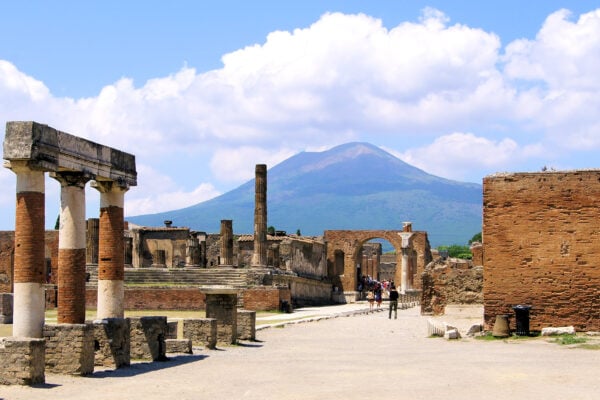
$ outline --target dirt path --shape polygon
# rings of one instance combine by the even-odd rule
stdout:
[[[257,333],[258,341],[212,351],[200,349],[191,356],[179,356],[162,363],[141,363],[117,371],[97,372],[91,377],[46,376],[46,384],[40,387],[0,386],[0,399],[8,400],[63,399],[179,399],[368,399],[389,397],[403,399],[545,399],[598,399],[600,391],[600,351],[568,348],[549,342],[545,339],[489,342],[471,339],[452,341],[427,337],[427,317],[420,316],[417,308],[399,311],[398,320],[389,320],[385,312],[330,319],[262,330]]]

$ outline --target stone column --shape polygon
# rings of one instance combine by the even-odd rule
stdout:
[[[221,220],[220,237],[220,261],[219,266],[233,266],[233,237],[232,220]]]
[[[265,164],[257,164],[255,168],[255,203],[254,226],[254,249],[252,259],[251,266],[256,267],[266,267],[267,263],[267,168]]]
[[[409,257],[411,253],[410,240],[413,234],[412,232],[403,232],[398,234],[402,237],[402,250],[401,248],[402,253],[401,266],[401,280],[400,293],[405,294],[407,289],[410,289],[408,277],[409,273],[410,263]]]
[[[15,250],[14,259],[13,337],[20,337],[43,338],[43,332],[45,304],[43,285],[45,281],[45,252],[44,248],[45,232],[45,180],[43,171],[30,170],[26,165],[12,161],[10,167],[17,177],[16,188]]]
[[[124,318],[124,196],[129,187],[119,185],[113,181],[96,181],[93,186],[100,192],[99,250],[98,273],[98,292],[97,319],[112,318]]]
[[[50,175],[61,183],[61,201],[58,262],[58,300],[57,323],[83,324],[85,320],[86,245],[85,194],[85,185],[90,178],[86,174],[78,172],[57,172]]]
[[[98,264],[98,256],[99,234],[99,218],[89,218],[87,221],[86,244],[86,264]]]

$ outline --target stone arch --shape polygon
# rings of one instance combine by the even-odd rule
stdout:
[[[417,278],[432,258],[429,244],[426,232],[422,231],[413,232],[409,223],[401,230],[325,230],[325,240],[327,244],[327,257],[331,280],[344,294],[346,302],[355,302],[358,296],[357,287],[357,257],[364,243],[377,238],[386,240],[395,248],[397,267],[394,280],[399,288],[404,291],[417,290],[421,288],[420,280]],[[343,253],[343,272],[334,266],[339,265],[339,255]]]

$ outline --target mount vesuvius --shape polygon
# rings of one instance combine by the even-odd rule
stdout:
[[[302,152],[268,169],[267,178],[267,197],[268,225],[294,234],[299,229],[303,235],[317,236],[323,234],[324,230],[343,229],[402,229],[402,221],[412,221],[413,229],[427,231],[431,245],[435,247],[444,244],[465,244],[475,234],[481,231],[482,215],[482,188],[480,184],[454,181],[434,176],[408,164],[377,147],[367,143],[348,143],[323,152]],[[164,220],[172,220],[175,225],[212,233],[219,232],[221,219],[232,219],[234,233],[253,233],[255,187],[253,179],[235,189],[213,199],[183,209],[126,218],[132,223],[148,226],[162,226]]]

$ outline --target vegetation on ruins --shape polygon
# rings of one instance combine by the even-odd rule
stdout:
[[[472,259],[472,254],[469,246],[453,244],[454,245],[444,245],[438,247],[438,251],[447,251],[449,257],[464,259]]]
[[[471,238],[468,243],[469,245],[474,243],[475,242],[483,243],[482,242],[482,232],[480,231]]]

